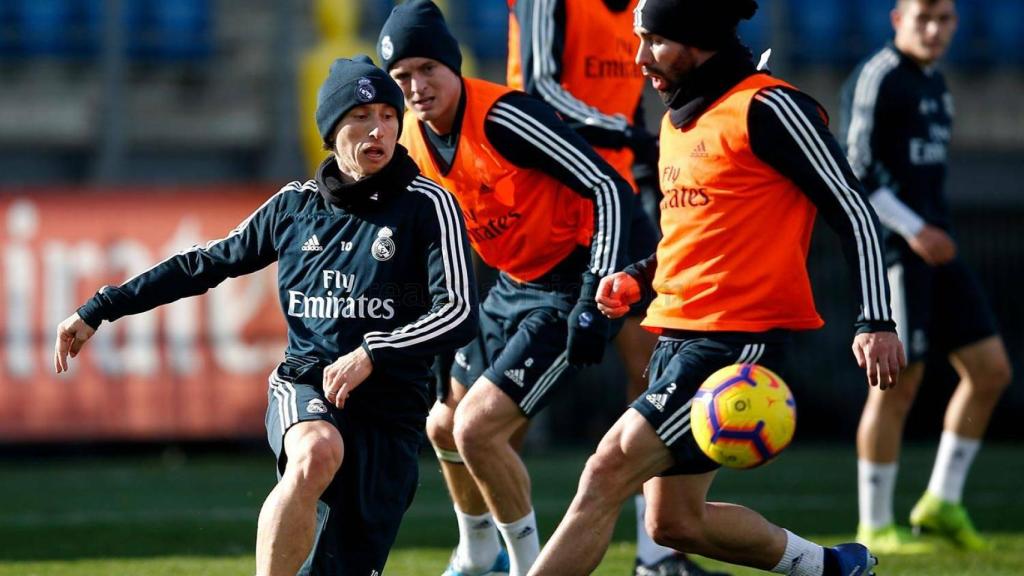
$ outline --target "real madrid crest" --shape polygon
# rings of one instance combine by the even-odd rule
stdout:
[[[369,102],[373,100],[376,94],[375,88],[373,86],[369,77],[360,77],[357,82],[356,94],[358,99],[362,102]]]
[[[394,241],[391,239],[393,232],[389,227],[385,227],[378,231],[377,237],[371,245],[371,254],[377,261],[386,261],[390,259],[394,256],[396,248]]]
[[[390,60],[393,55],[394,47],[390,35],[385,35],[381,40],[380,49],[381,55],[384,60]]]

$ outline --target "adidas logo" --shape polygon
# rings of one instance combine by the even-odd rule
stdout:
[[[664,406],[668,399],[669,394],[649,394],[644,398],[653,405],[658,411],[663,412],[664,410]]]
[[[519,540],[523,539],[533,534],[536,530],[531,526],[526,526],[519,532],[515,536],[516,539]]]
[[[525,373],[525,369],[509,369],[504,372],[504,375],[507,377],[520,387],[524,386]]]
[[[707,158],[709,155],[705,146],[705,145],[702,139],[699,144],[693,150],[690,155],[691,157],[702,158]]]
[[[320,243],[316,235],[314,234],[302,245],[301,250],[309,252],[319,252],[324,250]]]

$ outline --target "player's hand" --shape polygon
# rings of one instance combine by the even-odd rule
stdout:
[[[907,363],[903,347],[896,333],[890,332],[870,332],[856,335],[853,342],[853,352],[860,367],[866,370],[868,382],[871,386],[877,386],[882,390],[894,387],[898,381],[900,370],[906,367]]]
[[[926,224],[916,236],[908,239],[908,243],[913,251],[929,265],[934,266],[944,264],[950,261],[956,256],[957,250],[956,244],[948,234],[940,228]]]
[[[639,284],[635,278],[623,272],[618,272],[601,279],[597,290],[596,299],[597,306],[600,312],[611,319],[619,318],[628,312],[631,305],[639,301],[641,296]]]
[[[75,358],[83,346],[96,331],[82,320],[78,313],[74,313],[58,325],[54,354],[54,368],[58,374],[69,370],[68,356]]]
[[[325,398],[340,409],[344,408],[348,396],[369,377],[373,370],[373,365],[372,361],[363,347],[359,346],[354,350],[339,358],[323,370],[323,387]]]
[[[591,274],[584,274],[584,280],[579,299],[569,315],[568,322],[567,359],[569,364],[575,366],[584,366],[599,363],[603,357],[604,349],[608,339],[610,324],[609,320],[600,313],[595,297],[597,289],[597,278]]]

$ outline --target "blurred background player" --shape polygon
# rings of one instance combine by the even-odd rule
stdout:
[[[622,503],[642,485],[647,499],[647,528],[659,544],[736,564],[798,576],[870,575],[876,562],[866,547],[855,543],[825,548],[772,524],[752,509],[706,500],[719,466],[700,451],[689,428],[690,407],[695,390],[715,370],[736,363],[756,362],[777,370],[792,332],[822,327],[808,280],[806,257],[817,210],[840,236],[860,307],[852,349],[871,386],[892,387],[905,360],[890,314],[886,278],[882,272],[883,250],[876,218],[829,130],[821,105],[788,84],[756,70],[749,50],[737,38],[737,23],[754,15],[758,3],[748,0],[710,3],[699,0],[644,0],[635,11],[634,31],[641,40],[636,60],[668,106],[660,131],[661,241],[654,255],[602,280],[597,297],[603,313],[619,318],[647,290],[656,294],[643,323],[662,334],[650,362],[650,394],[637,399],[605,436],[587,464],[572,504],[529,574],[563,576],[590,574],[604,557]]]
[[[645,129],[641,102],[645,79],[634,61],[637,42],[632,32],[632,18],[638,0],[509,0],[509,54],[507,72],[507,85],[543,99],[634,187],[635,194],[628,255],[631,262],[646,257],[656,250],[658,239],[656,224],[644,209],[645,199],[655,206],[661,197],[657,185],[657,139]],[[631,308],[615,341],[627,378],[627,398],[631,400],[641,395],[647,388],[644,372],[658,337],[639,325],[649,300],[643,299]],[[636,575],[641,576],[682,575],[699,576],[707,573],[683,555],[654,543],[644,528],[644,498],[640,493],[635,499],[637,534]]]
[[[870,192],[870,199],[886,229],[888,268],[895,319],[910,362],[894,392],[870,391],[858,428],[859,540],[880,553],[924,551],[924,543],[910,541],[907,531],[895,527],[893,501],[904,424],[922,380],[929,354],[945,354],[961,379],[947,406],[939,448],[927,489],[910,514],[910,525],[940,534],[965,549],[984,549],[987,544],[975,530],[961,502],[965,480],[997,402],[1011,379],[1010,364],[993,316],[976,278],[957,254],[945,185],[947,154],[954,112],[953,98],[937,65],[949,46],[959,21],[954,0],[898,0],[890,15],[896,38],[858,66],[843,90],[843,126],[850,165]]]
[[[468,223],[470,241],[483,261],[501,272],[481,308],[480,329],[476,340],[458,351],[452,371],[451,392],[432,409],[427,427],[455,505],[461,539],[445,575],[505,573],[524,576],[539,552],[539,537],[530,497],[530,477],[510,439],[541,409],[572,372],[570,367],[599,363],[609,334],[609,320],[599,313],[594,298],[599,278],[623,266],[633,197],[629,184],[558,117],[546,103],[501,85],[461,76],[461,52],[438,7],[429,1],[417,0],[396,6],[381,30],[377,49],[383,65],[403,89],[409,110],[402,140],[421,169],[454,190]],[[499,531],[508,548],[508,560],[500,548]]]
[[[313,181],[291,183],[264,203],[226,237],[169,258],[117,287],[106,286],[59,325],[53,360],[58,373],[68,370],[68,355],[75,357],[101,324],[206,292],[226,279],[252,273],[277,261],[281,304],[286,312],[288,343],[285,359],[269,376],[267,436],[277,458],[280,480],[266,499],[258,519],[255,572],[260,576],[380,574],[418,483],[418,454],[429,404],[430,361],[435,353],[462,345],[472,337],[477,319],[476,295],[464,225],[454,197],[422,175],[403,147],[396,145],[402,126],[403,99],[398,85],[365,57],[335,61],[317,96],[316,125],[330,156],[322,162]],[[416,290],[410,297],[394,299],[394,286]],[[320,501],[331,509],[318,519]]]

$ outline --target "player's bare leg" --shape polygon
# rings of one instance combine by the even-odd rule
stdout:
[[[949,358],[961,379],[947,407],[943,432],[927,490],[911,511],[910,522],[917,529],[929,530],[945,537],[960,547],[970,550],[985,550],[990,545],[978,534],[961,502],[966,479],[995,406],[1011,379],[1011,369],[1002,340],[997,335],[954,351]]]
[[[292,576],[298,571],[311,551],[314,539],[318,499],[333,479],[343,460],[344,444],[341,435],[332,424],[322,421],[296,423],[285,435],[283,446],[288,459],[283,476],[264,502],[258,521],[256,563],[258,576]]]
[[[915,362],[901,372],[897,386],[884,391],[871,386],[858,426],[857,439],[858,469],[858,515],[857,540],[879,554],[916,554],[932,552],[932,546],[912,538],[908,529],[897,526],[893,511],[893,504],[903,432],[907,416],[914,402],[924,374],[924,362]]]
[[[566,514],[530,571],[531,575],[571,576],[577,574],[590,574],[599,564],[609,544],[614,526],[624,501],[637,492],[646,480],[672,465],[672,456],[644,418],[634,410],[628,409],[602,438],[595,454],[589,458],[579,484],[577,492]]]
[[[459,456],[453,433],[454,429],[454,415],[459,402],[467,392],[466,388],[456,381],[452,380],[451,391],[444,403],[438,402],[433,406],[427,420],[427,430],[428,436],[438,455],[442,472],[454,503],[461,511],[474,515],[486,513],[488,509],[474,481]]]
[[[646,371],[652,353],[657,341],[657,335],[641,327],[641,316],[625,316],[622,328],[614,341],[614,344],[626,375],[627,388],[626,392],[627,402],[631,401],[644,394],[648,386]],[[680,553],[673,549],[655,543],[645,528],[645,517],[646,501],[641,490],[634,498],[637,518],[636,535],[637,547],[635,564],[656,570],[659,565],[665,562],[690,563]]]
[[[879,463],[892,463],[898,460],[905,421],[914,401],[924,373],[924,362],[915,362],[902,371],[897,387],[883,391],[876,387],[871,387],[859,422],[857,436],[858,459]]]
[[[509,549],[512,575],[524,575],[539,551],[539,541],[530,496],[530,479],[526,468],[512,442],[513,437],[519,435],[528,421],[515,402],[485,377],[481,377],[460,403],[455,416],[455,438],[457,446],[499,527]]]
[[[947,407],[944,422],[944,430],[965,438],[981,439],[987,427],[992,413],[1002,394],[1012,379],[1012,371],[1002,338],[994,336],[954,351],[950,356],[950,361],[960,377],[960,381]]]
[[[447,487],[455,506],[460,536],[452,562],[453,569],[472,573],[484,572],[492,566],[500,551],[499,536],[487,505],[481,493],[458,451],[453,432],[456,408],[468,390],[456,380],[452,379],[449,393],[444,402],[437,402],[431,410],[427,422],[427,432],[438,458]]]
[[[659,544],[690,553],[694,553],[737,564],[769,570],[776,566],[785,551],[787,538],[785,530],[772,524],[753,510],[735,504],[706,502],[707,492],[716,473],[711,472],[703,474],[651,478],[643,487],[648,502],[647,529]]]

